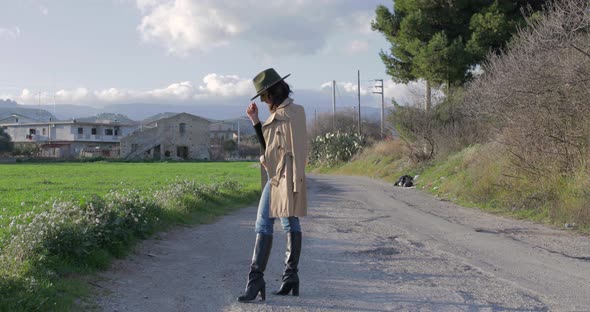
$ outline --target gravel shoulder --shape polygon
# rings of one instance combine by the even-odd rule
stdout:
[[[397,188],[388,183],[363,177],[311,175],[309,179],[309,216],[302,219],[303,245],[300,267],[301,297],[280,297],[267,295],[267,301],[245,304],[236,302],[236,298],[244,288],[255,235],[253,229],[256,207],[245,208],[222,218],[213,224],[175,229],[145,241],[127,258],[115,261],[109,270],[98,275],[92,284],[96,286],[96,305],[105,311],[430,311],[590,311],[590,238],[528,222],[500,217],[439,200],[415,189]],[[268,292],[279,286],[285,245],[285,236],[276,221],[273,248],[265,276]]]

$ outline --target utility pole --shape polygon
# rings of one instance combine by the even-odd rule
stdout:
[[[238,130],[237,128],[238,138],[237,137],[238,145],[237,150],[238,152],[238,159],[239,157],[239,153],[240,137],[240,121],[241,117],[238,117],[237,122],[237,126]]]
[[[333,131],[336,131],[336,116],[335,118],[336,112],[336,84],[335,80],[333,80],[332,85],[333,92],[332,96],[333,108]]]
[[[361,110],[360,91],[360,70],[357,70],[358,74],[358,85],[357,83],[358,91],[358,134],[361,135]]]
[[[318,131],[317,114],[317,109],[314,109],[314,127],[313,125],[314,131],[314,137],[317,136]]]
[[[379,91],[375,91],[372,93],[377,94],[381,94],[381,139],[385,138],[384,137],[384,84],[383,79],[375,79],[376,82],[381,82],[380,86],[379,84],[373,87],[379,89]]]

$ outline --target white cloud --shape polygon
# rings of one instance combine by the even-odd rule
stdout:
[[[235,75],[228,75],[208,74],[202,79],[205,85],[199,86],[200,95],[227,96],[246,96],[253,92],[253,87],[250,79],[242,79]]]
[[[401,83],[397,83],[390,79],[384,81],[384,92],[385,96],[389,98],[393,98],[398,104],[403,105],[413,105],[415,101],[419,101],[420,95],[419,90],[425,85],[420,82],[411,82],[407,84]]]
[[[18,99],[24,102],[32,103],[35,95],[28,89],[23,89]]]
[[[395,99],[398,104],[406,106],[416,106],[420,107],[424,104],[426,91],[426,84],[424,80],[412,81],[407,84],[397,83],[391,80],[384,81],[385,96]],[[445,96],[443,91],[432,87],[432,101],[435,106],[443,100]]]
[[[55,101],[63,103],[75,103],[84,100],[88,100],[90,95],[93,95],[88,89],[81,87],[76,89],[70,90],[63,90],[65,89],[60,90],[55,93]]]
[[[62,89],[56,92],[40,91],[35,91],[25,88],[17,95],[6,93],[1,98],[11,98],[22,104],[37,104],[40,100],[42,105],[55,102],[66,104],[97,105],[137,102],[154,103],[192,103],[203,100],[215,100],[223,98],[249,97],[254,91],[251,80],[241,78],[236,75],[224,75],[211,73],[206,75],[199,81],[185,81],[172,83],[165,87],[148,90],[127,90],[114,87],[100,90],[90,90],[84,87],[69,89]],[[424,90],[424,83],[420,81],[407,84],[396,83],[391,80],[384,80],[384,90],[387,103],[391,103],[392,98],[402,105],[413,105],[422,101]],[[357,82],[337,82],[337,94],[357,95],[358,89]],[[373,96],[373,85],[362,82],[361,87],[361,96]],[[326,82],[319,87],[321,91],[329,91],[332,87],[332,82]]]
[[[49,9],[46,7],[42,6],[41,5],[39,9],[40,9],[42,15],[47,16],[49,15]]]
[[[21,36],[21,31],[19,27],[5,28],[0,27],[0,40],[3,39],[7,39],[12,40],[16,39]]]
[[[107,89],[95,91],[93,93],[98,102],[106,102],[110,103],[115,102],[119,102],[131,100],[134,96],[133,92],[125,90],[120,90],[116,88],[111,88]]]
[[[174,83],[165,88],[152,90],[147,92],[147,95],[157,99],[162,99],[181,100],[181,101],[190,99],[195,93],[195,89],[192,84],[192,83],[188,81],[178,83]]]
[[[84,87],[69,89],[64,89],[54,92],[43,90],[38,91],[25,88],[18,94],[5,94],[0,98],[10,98],[22,104],[47,104],[55,102],[59,104],[74,104],[98,106],[108,104],[115,104],[136,102],[153,103],[206,103],[210,100],[231,99],[251,96],[254,90],[250,79],[243,79],[236,75],[224,75],[211,73],[206,75],[201,79],[195,82],[187,81],[172,83],[165,87],[148,90],[128,90],[114,87],[100,90],[90,90]],[[424,91],[424,82],[420,81],[407,84],[395,83],[390,79],[384,81],[384,91],[387,104],[391,103],[392,98],[402,105],[413,105],[422,103]],[[356,96],[358,88],[357,82],[337,82],[337,94]],[[361,96],[373,96],[373,84],[362,82],[361,87]],[[321,84],[320,90],[324,92],[331,91],[332,81]],[[435,99],[443,93],[433,90]]]
[[[138,29],[146,42],[154,41],[163,44],[171,54],[184,55],[193,50],[205,51],[215,47],[227,45],[230,38],[240,32],[239,19],[214,6],[213,3],[201,2],[201,3],[189,0],[164,0],[160,1],[154,0],[149,1],[143,0],[137,0],[137,6],[145,14]]]
[[[202,52],[240,40],[250,43],[264,55],[299,54],[308,54],[318,52],[334,34],[351,33],[370,35],[370,21],[378,0],[363,1],[353,0],[239,0],[135,0],[136,6],[142,14],[142,20],[138,30],[143,40],[164,46],[169,53],[176,55],[186,55],[194,51]]]
[[[358,94],[358,83],[346,82],[336,82],[336,86],[337,92],[351,93]],[[323,83],[320,87],[321,90],[325,90],[327,89],[331,90],[332,86],[332,82],[325,82],[327,83]],[[369,94],[370,90],[365,87],[361,85],[360,92],[361,95],[365,95]]]
[[[126,90],[113,87],[101,90],[90,90],[84,87],[72,89],[62,89],[56,92],[38,91],[34,92],[28,89],[23,89],[19,95],[6,94],[2,97],[14,99],[19,103],[28,104],[37,104],[41,95],[41,103],[46,104],[54,101],[58,103],[97,105],[135,102],[158,103],[177,103],[190,102],[195,100],[219,98],[227,98],[245,96],[249,96],[254,90],[250,79],[243,79],[236,75],[221,75],[212,72],[201,79],[201,83],[195,83],[188,81],[173,83],[165,87],[148,90]]]

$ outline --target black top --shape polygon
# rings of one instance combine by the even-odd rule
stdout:
[[[261,146],[261,149],[264,154],[266,147],[266,145],[265,140],[263,136],[262,130],[262,126],[260,122],[258,122],[258,123],[254,125],[254,128],[259,142]]]

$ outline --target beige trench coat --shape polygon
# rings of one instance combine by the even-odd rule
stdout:
[[[266,143],[265,160],[270,183],[270,217],[289,217],[293,216],[300,217],[307,216],[307,198],[305,170],[307,159],[307,138],[305,113],[303,107],[294,103],[291,98],[287,98],[269,117],[262,126],[263,134]]]

